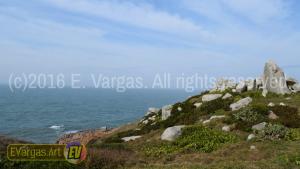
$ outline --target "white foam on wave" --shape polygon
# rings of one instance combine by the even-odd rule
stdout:
[[[69,131],[66,131],[65,134],[73,134],[79,132],[78,130],[73,130]]]
[[[63,125],[53,125],[49,127],[51,129],[58,130],[64,127]]]

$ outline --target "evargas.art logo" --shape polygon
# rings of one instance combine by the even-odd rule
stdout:
[[[79,143],[81,142],[72,142],[67,144],[64,153],[65,157],[68,162],[75,164],[77,164],[85,160],[87,155],[87,151],[85,146],[81,144]]]

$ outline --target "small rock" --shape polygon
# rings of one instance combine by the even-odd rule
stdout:
[[[255,135],[254,134],[250,134],[249,136],[248,134],[247,141],[249,141],[255,138]]]
[[[299,82],[295,79],[291,77],[288,77],[286,80],[286,82],[288,86],[292,86],[298,83]]]
[[[288,100],[291,100],[293,98],[290,97],[288,97],[284,99]]]
[[[141,136],[129,136],[131,137],[126,137],[122,138],[123,141],[128,142],[129,141],[133,141],[139,138],[141,138]]]
[[[252,98],[248,97],[243,99],[242,99],[237,102],[230,105],[231,110],[234,111],[235,111],[247,106],[248,105],[252,102]]]
[[[181,109],[183,108],[179,107],[176,109],[180,112],[183,110]]]
[[[258,89],[262,88],[263,84],[263,82],[262,78],[259,77],[255,79],[256,85],[255,83],[256,89]]]
[[[170,127],[165,130],[161,136],[161,140],[172,141],[173,141],[177,138],[182,134],[182,130],[181,132],[182,128],[186,127],[183,125],[179,126],[176,126]]]
[[[274,120],[278,119],[279,117],[272,111],[270,111],[268,117],[269,119]]]
[[[276,105],[274,103],[270,102],[268,105],[268,107],[274,107]]]
[[[262,123],[257,124],[253,126],[252,127],[253,130],[261,131],[262,130],[266,127],[267,123],[266,122],[262,122]]]
[[[231,98],[233,96],[229,93],[227,93],[221,98],[224,100],[228,98]]]
[[[222,94],[207,94],[202,96],[202,100],[203,102],[207,102],[218,99],[218,98],[222,97]]]
[[[231,130],[230,126],[223,126],[222,129],[223,131],[228,132]]]
[[[232,89],[232,92],[235,93],[237,92],[236,89]]]
[[[149,123],[149,120],[145,120],[141,122],[146,125],[147,124]]]
[[[165,120],[171,116],[171,112],[173,107],[172,105],[167,105],[163,107],[162,110],[162,120]]]
[[[200,107],[203,103],[196,103],[193,105],[197,108]]]
[[[256,146],[252,145],[250,146],[250,150],[256,150]]]
[[[154,121],[155,121],[156,117],[155,115],[153,116],[148,118],[149,120]]]
[[[281,101],[280,106],[286,106],[286,104],[282,102]]]
[[[203,125],[204,124],[210,123],[210,120],[207,120],[203,121]]]

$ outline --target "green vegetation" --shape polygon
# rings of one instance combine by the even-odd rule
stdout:
[[[161,110],[156,116],[156,118],[147,124],[140,123],[122,129],[104,138],[99,139],[88,144],[88,155],[87,160],[79,165],[73,165],[66,162],[11,162],[6,159],[5,153],[7,144],[13,142],[13,140],[2,142],[0,149],[0,169],[5,168],[12,169],[21,168],[26,169],[55,168],[71,168],[80,169],[89,168],[94,169],[103,168],[107,169],[126,168],[151,168],[155,169],[162,168],[228,169],[295,169],[300,168],[300,117],[299,113],[300,103],[300,93],[288,95],[287,96],[268,93],[267,97],[263,97],[260,91],[249,91],[241,94],[237,93],[231,93],[229,90],[224,92],[215,92],[224,94],[228,92],[234,96],[226,100],[218,99],[203,103],[201,107],[196,108],[193,104],[202,102],[202,95],[209,92],[204,92],[201,94],[190,98],[185,101],[174,104],[170,117],[167,120],[161,121]],[[175,141],[171,142],[162,141],[160,137],[163,131],[167,128],[176,125],[186,125],[181,134]],[[244,97],[250,97],[254,100],[250,105],[246,107],[234,112],[229,109],[230,104]],[[252,126],[262,122],[267,122],[268,124],[263,130],[256,133],[257,139],[250,141],[246,141],[247,136],[252,133]],[[208,119],[214,115],[226,115],[225,119],[212,120],[211,122],[202,126],[201,120]],[[127,142],[123,142],[122,137],[142,135],[142,137],[134,141]],[[271,110],[277,115],[279,119],[271,120],[268,116]],[[221,130],[224,125],[230,125],[233,129],[227,133]],[[276,106],[272,107],[266,106],[272,101]],[[256,148],[254,151],[249,149],[253,144]],[[281,102],[285,103],[288,106],[278,106]],[[151,114],[143,118],[146,119],[151,117],[155,114]],[[177,110],[180,106],[181,111]]]

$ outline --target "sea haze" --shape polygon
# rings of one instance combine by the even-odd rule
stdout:
[[[72,89],[68,88],[60,89],[29,89],[24,92],[20,91],[11,92],[8,86],[0,86],[0,134],[19,138],[38,143],[53,143],[63,133],[95,128],[100,128],[104,126],[111,127],[115,127],[140,119],[145,113],[149,107],[160,107],[164,105],[173,103],[184,100],[195,93],[187,93],[182,90],[143,89],[129,90],[123,93],[119,93],[114,90],[106,89]]]

